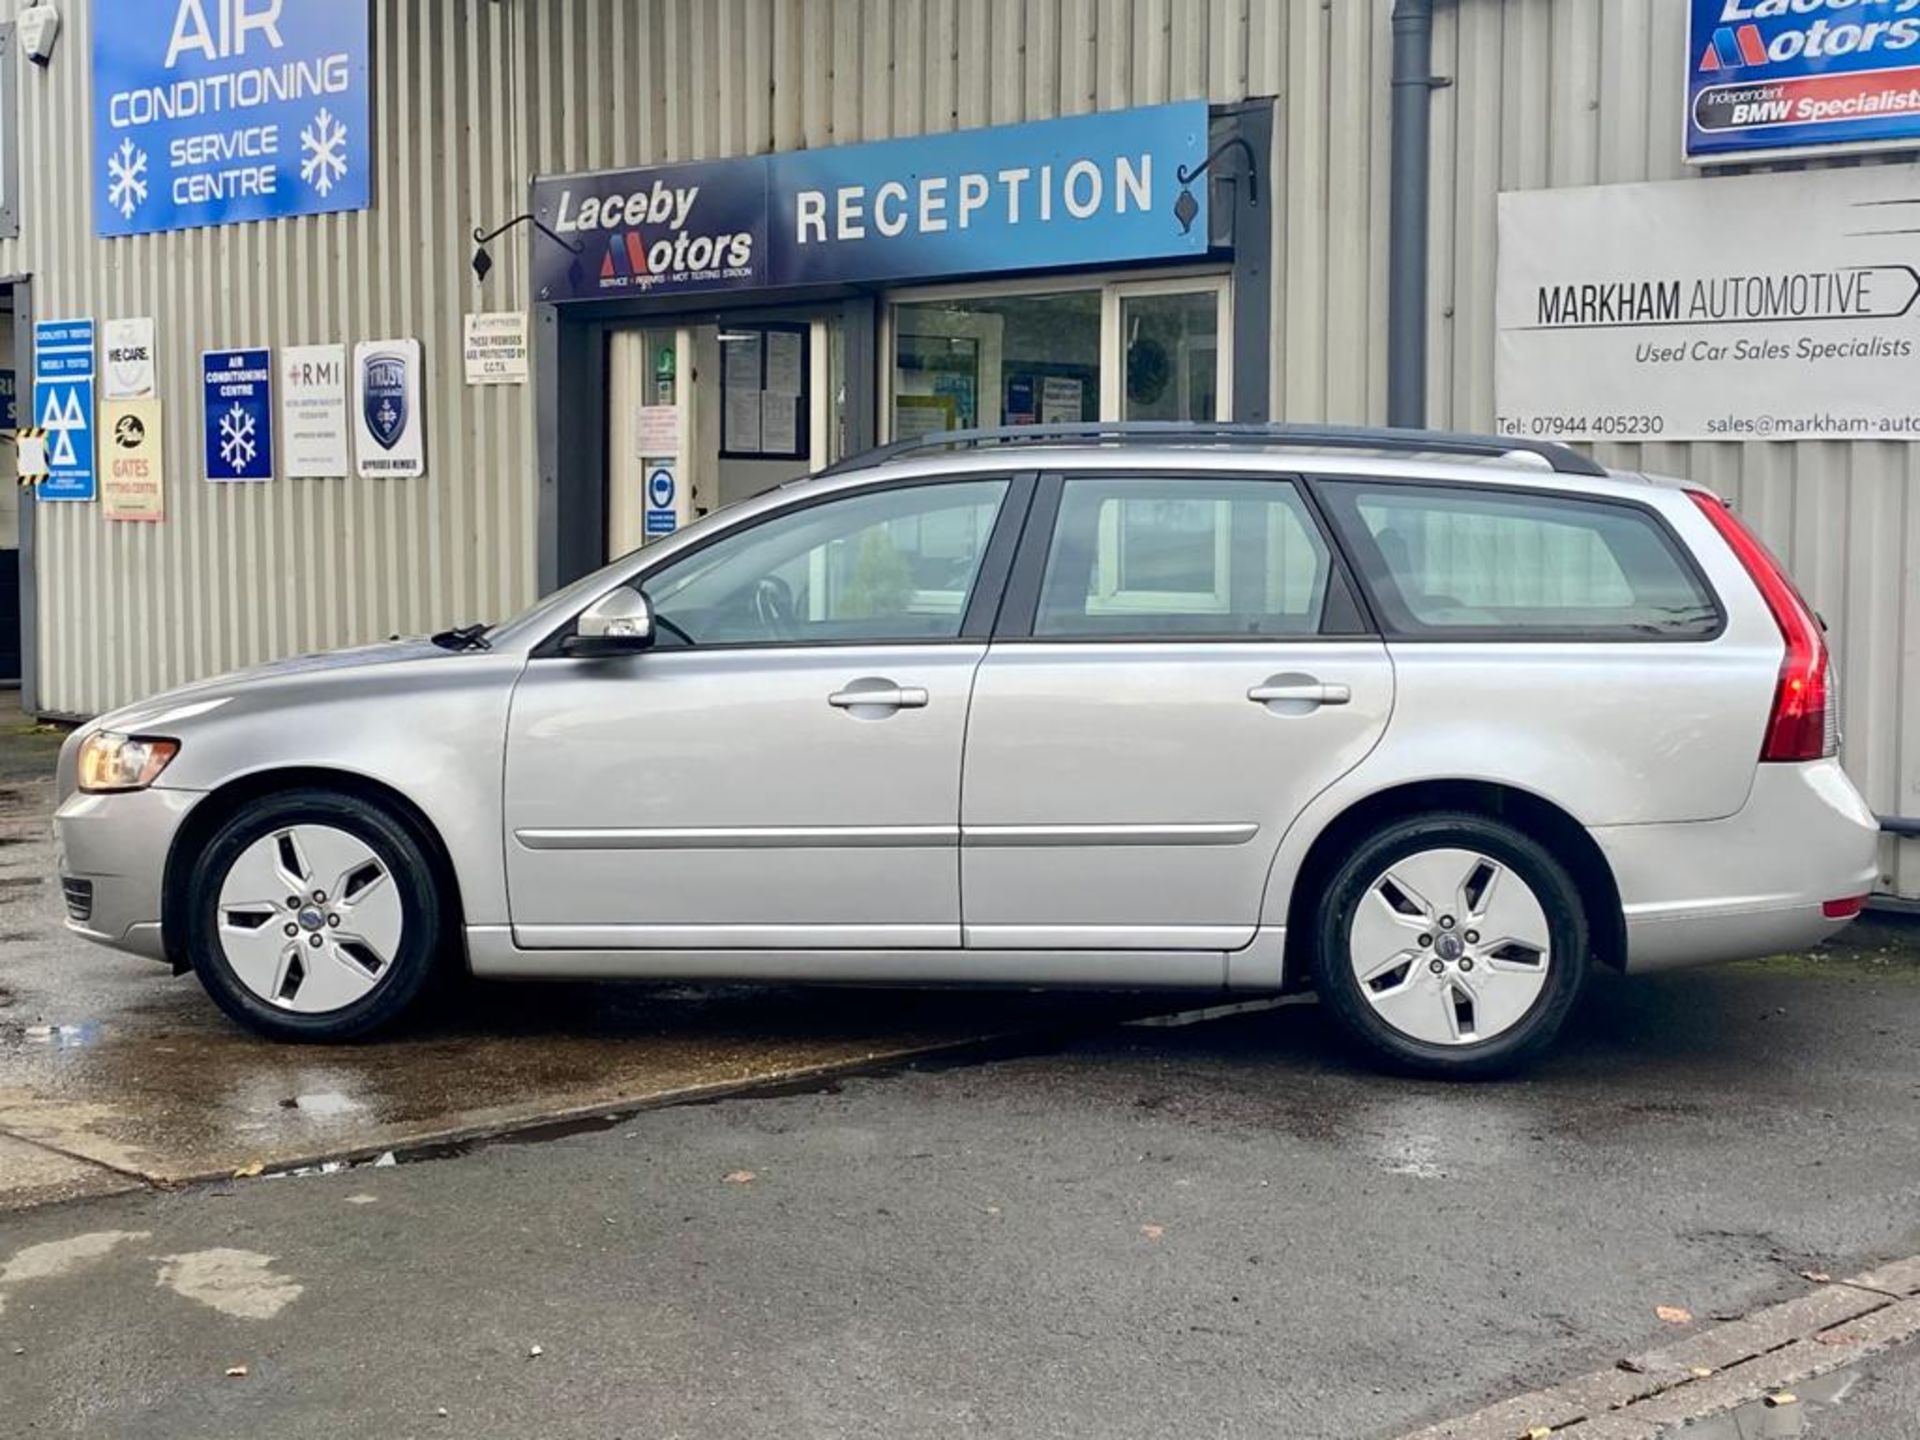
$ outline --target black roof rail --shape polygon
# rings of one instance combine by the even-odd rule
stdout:
[[[1496,458],[1520,452],[1539,457],[1560,475],[1604,476],[1609,472],[1590,457],[1554,442],[1451,431],[1280,423],[1157,421],[1040,424],[940,431],[880,446],[840,460],[818,473],[833,475],[870,468],[902,457],[946,449],[1084,444],[1145,444],[1186,443],[1391,451]]]

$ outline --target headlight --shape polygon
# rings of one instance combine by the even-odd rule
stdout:
[[[78,753],[77,779],[80,790],[92,793],[139,790],[148,787],[160,775],[179,749],[178,741],[168,739],[135,737],[113,732],[100,731],[87,736]]]

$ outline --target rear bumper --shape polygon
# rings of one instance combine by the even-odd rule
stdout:
[[[1685,824],[1600,827],[1591,832],[1610,864],[1622,898],[1627,940],[1626,968],[1633,973],[1763,955],[1817,944],[1850,923],[1824,915],[1824,902],[1870,893],[1878,878],[1879,823],[1835,759],[1804,764],[1760,764],[1748,801],[1739,813],[1721,820]]]
[[[156,959],[165,959],[161,922],[166,859],[182,820],[202,795],[197,791],[154,789],[122,794],[92,795],[76,792],[68,796],[54,817],[60,871],[69,911],[67,926],[71,931],[93,941]]]

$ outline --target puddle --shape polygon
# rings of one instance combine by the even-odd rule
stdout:
[[[325,1118],[344,1116],[362,1112],[368,1108],[366,1104],[340,1092],[328,1091],[300,1094],[280,1102],[282,1108],[294,1109],[311,1116]]]
[[[19,1036],[25,1043],[43,1045],[56,1049],[77,1048],[92,1044],[100,1038],[102,1031],[98,1021],[90,1021],[77,1024],[36,1024],[23,1027]]]
[[[1837,1410],[1862,1376],[1857,1369],[1840,1369],[1716,1416],[1659,1431],[1660,1440],[1790,1440],[1794,1437],[1832,1437],[1837,1440],[1845,1433]]]

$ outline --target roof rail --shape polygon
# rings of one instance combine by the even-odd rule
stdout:
[[[833,475],[874,467],[902,457],[941,450],[1001,446],[1039,447],[1078,444],[1155,444],[1176,443],[1368,450],[1497,458],[1518,453],[1542,458],[1556,473],[1600,477],[1608,472],[1593,459],[1559,443],[1462,432],[1400,428],[1233,422],[1134,421],[1043,424],[939,431],[873,448],[834,463],[819,473]]]

